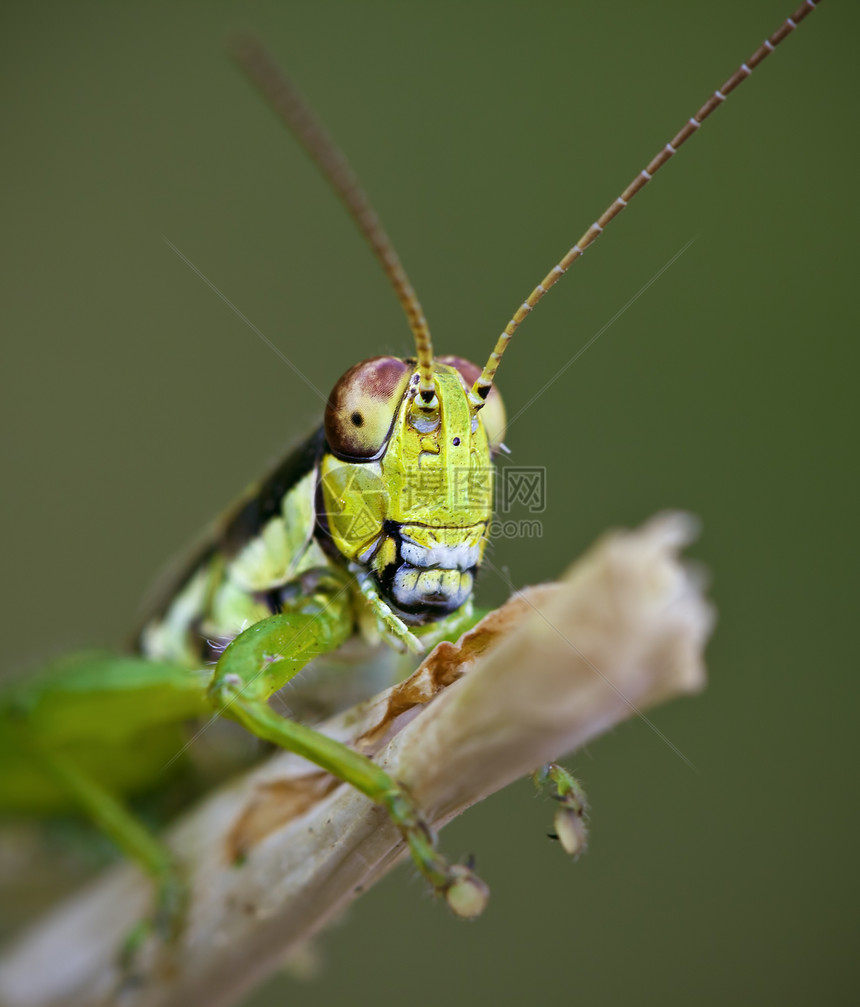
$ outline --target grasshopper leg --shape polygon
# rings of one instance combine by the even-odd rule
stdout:
[[[416,637],[383,599],[375,587],[369,575],[363,574],[356,568],[354,571],[358,579],[361,592],[376,619],[381,633],[396,649],[418,655],[423,654],[425,649],[421,641]]]
[[[304,725],[282,717],[268,705],[267,699],[301,669],[313,653],[336,646],[352,629],[338,618],[345,612],[330,602],[324,618],[312,609],[294,610],[259,621],[235,638],[218,661],[209,691],[210,701],[220,714],[235,720],[256,735],[305,758],[350,785],[385,808],[402,835],[421,874],[458,915],[469,917],[480,914],[489,895],[486,887],[468,866],[451,864],[438,852],[436,837],[407,792],[378,765],[348,747]]]
[[[139,864],[154,881],[156,888],[156,902],[152,925],[163,939],[171,941],[178,936],[183,922],[186,905],[186,889],[169,850],[157,840],[135,816],[108,790],[79,769],[72,759],[53,753],[40,752],[38,756],[55,780],[97,827],[107,834],[125,855]],[[128,944],[140,943],[151,925],[145,923],[136,929]]]
[[[575,858],[585,851],[587,844],[587,824],[588,802],[582,785],[568,770],[556,763],[549,763],[532,774],[536,786],[559,804],[554,817],[554,833],[551,838],[557,838],[566,852]]]

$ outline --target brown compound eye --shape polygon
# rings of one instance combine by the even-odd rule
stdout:
[[[506,412],[500,394],[495,385],[491,389],[484,405],[478,414],[486,431],[491,450],[495,453],[503,442],[506,430]],[[480,375],[482,369],[475,364],[463,358],[453,356],[439,357],[438,362],[454,368],[460,373],[467,391],[471,388]]]
[[[324,416],[324,429],[326,438],[333,453],[346,459],[370,460],[378,456],[388,439],[397,411],[407,387],[413,367],[401,359],[385,356],[368,359],[355,365],[339,379],[329,397]]]

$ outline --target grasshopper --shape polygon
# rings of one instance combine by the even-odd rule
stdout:
[[[182,746],[181,725],[190,718],[226,717],[257,736],[303,756],[384,806],[401,832],[419,872],[459,915],[474,916],[483,908],[487,892],[470,865],[449,863],[407,792],[372,762],[310,728],[277,714],[267,701],[317,657],[358,639],[420,654],[437,640],[460,632],[474,619],[473,584],[483,559],[492,515],[494,455],[503,449],[506,414],[494,380],[501,359],[520,324],[614,218],[734,90],[817,5],[806,0],[693,115],[536,286],[514,313],[482,368],[457,357],[436,357],[419,301],[391,243],[342,155],[262,49],[248,41],[239,48],[238,59],[332,184],[376,254],[405,312],[416,345],[414,358],[375,357],[351,367],[333,386],[320,429],[235,505],[141,629],[133,656],[77,654],[0,693],[1,810],[34,814],[74,808],[87,815],[155,879],[157,916],[172,933],[181,923],[184,886],[168,852],[128,809],[123,799],[144,789]],[[549,783],[577,818],[583,813],[582,794],[562,770],[548,769]]]

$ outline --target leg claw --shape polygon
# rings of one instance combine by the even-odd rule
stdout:
[[[561,844],[566,853],[575,858],[585,851],[587,844],[587,827],[581,813],[567,808],[559,808],[556,813],[554,819],[555,836]]]
[[[585,851],[587,844],[587,814],[588,808],[587,799],[581,784],[563,767],[553,763],[545,766],[533,774],[534,781],[538,787],[547,791],[550,797],[560,804],[554,816],[554,831],[553,838],[558,839],[566,853],[575,858]]]
[[[490,892],[488,887],[467,865],[453,865],[450,869],[450,875],[453,879],[444,892],[446,901],[450,909],[459,917],[470,919],[477,917],[483,912],[487,904]]]
[[[435,833],[422,818],[403,791],[390,795],[387,802],[389,812],[400,830],[409,847],[413,861],[422,875],[430,884],[437,895],[443,895],[448,905],[455,914],[462,918],[474,918],[482,913],[489,899],[489,888],[475,873],[470,859],[466,864],[450,864],[438,851]]]

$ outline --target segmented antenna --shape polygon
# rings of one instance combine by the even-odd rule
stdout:
[[[782,41],[793,32],[800,22],[820,4],[821,0],[806,0],[803,4],[775,31],[701,107],[633,180],[622,193],[584,233],[574,245],[534,289],[516,311],[500,336],[481,374],[471,389],[470,400],[477,409],[482,406],[490,390],[503,353],[521,323],[568,269],[598,237],[608,224],[651,179],[658,170],[677,153],[678,148],[696,132],[702,124],[775,48]]]
[[[419,393],[426,403],[434,400],[433,351],[428,324],[417,296],[390,239],[346,158],[289,79],[285,75],[265,48],[254,38],[243,36],[234,39],[231,45],[232,54],[239,66],[289,128],[321,171],[345,206],[372,249],[392,285],[405,314],[414,337],[418,361]]]

